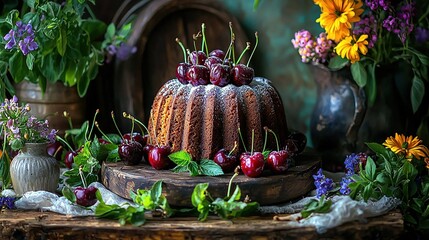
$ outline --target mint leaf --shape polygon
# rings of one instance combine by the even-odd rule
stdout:
[[[225,173],[221,170],[223,169],[217,164],[211,160],[207,159],[202,159],[199,164],[200,172],[202,175],[213,176],[217,176],[222,175]]]
[[[174,162],[177,165],[181,166],[185,166],[189,164],[192,160],[192,156],[188,153],[186,151],[182,150],[183,151],[180,151],[172,153],[168,156],[170,160]]]
[[[63,186],[62,192],[63,196],[71,202],[74,203],[76,202],[76,197],[74,193],[71,188],[67,187],[66,185],[64,188]]]
[[[312,199],[304,208],[301,212],[301,215],[303,218],[307,218],[309,216],[313,213],[325,213],[329,212],[332,205],[332,201],[330,200],[325,201],[325,196],[323,195],[319,200],[315,199]]]
[[[178,173],[182,172],[186,172],[188,171],[188,167],[186,166],[182,166],[176,165],[172,170],[173,172]]]
[[[363,86],[364,88],[367,82],[367,73],[365,68],[362,63],[358,62],[356,62],[351,65],[351,71],[353,78],[358,86],[362,88]]]
[[[198,163],[197,163],[194,161],[190,161],[187,166],[188,171],[189,171],[191,176],[198,176],[199,174],[199,167]]]

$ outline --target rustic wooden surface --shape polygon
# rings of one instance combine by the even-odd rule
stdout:
[[[154,170],[149,164],[140,164],[136,166],[126,166],[121,162],[116,163],[104,163],[102,167],[102,182],[108,189],[124,198],[129,198],[129,193],[138,189],[149,189],[157,180],[163,180],[163,189],[168,201],[170,205],[177,206],[191,206],[191,195],[196,184],[208,182],[209,186],[208,190],[214,198],[226,196],[228,184],[231,178],[232,173],[214,177],[204,176],[192,177],[187,173],[174,173],[169,170]],[[235,184],[239,186],[242,192],[242,196],[248,195],[252,201],[256,201],[262,205],[268,205],[282,203],[302,196],[306,194],[314,188],[313,179],[312,175],[316,173],[320,166],[320,162],[317,155],[310,153],[303,153],[296,161],[296,166],[289,169],[285,174],[279,175],[273,175],[267,170],[263,173],[262,177],[256,178],[249,178],[242,174],[234,178],[232,192],[235,188]]]
[[[365,223],[355,221],[344,224],[323,234],[319,234],[311,227],[302,228],[290,227],[286,221],[275,221],[272,216],[268,216],[236,219],[231,221],[211,217],[205,222],[200,222],[193,218],[148,219],[144,226],[136,227],[129,225],[121,226],[117,221],[113,220],[98,219],[94,217],[74,217],[48,212],[25,211],[15,210],[5,210],[0,213],[0,239],[71,239],[75,240],[94,239],[172,239],[176,240],[189,239],[266,239],[381,239],[399,239],[403,233],[403,225],[402,216],[397,210],[382,216],[371,218]]]

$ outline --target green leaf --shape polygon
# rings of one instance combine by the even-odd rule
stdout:
[[[63,186],[62,192],[63,196],[71,202],[74,203],[76,202],[76,197],[71,188],[70,188],[66,186],[64,188]]]
[[[253,10],[256,11],[260,3],[260,0],[254,0],[253,6]]]
[[[29,53],[26,58],[26,64],[28,68],[30,71],[33,70],[33,66],[34,60],[35,59],[33,54],[31,53]]]
[[[238,185],[237,185],[234,192],[233,193],[230,197],[230,200],[229,198],[228,202],[237,201],[241,198],[241,191]]]
[[[411,93],[411,100],[413,112],[414,113],[417,111],[421,104],[424,96],[425,94],[425,89],[423,81],[416,75],[415,75],[412,82]]]
[[[183,172],[187,172],[188,170],[188,166],[182,166],[176,165],[172,170],[173,172],[178,173]]]
[[[183,166],[187,166],[192,160],[192,156],[187,152],[183,150],[181,151],[180,151],[172,153],[168,156],[170,160],[174,162],[176,165]]]
[[[367,161],[365,168],[365,172],[367,177],[371,180],[375,180],[376,167],[375,163],[371,157],[369,157],[368,156]]]
[[[378,154],[381,154],[386,156],[388,151],[384,146],[378,143],[365,143],[371,150]]]
[[[206,192],[209,185],[208,183],[200,183],[195,186],[191,197],[191,201],[194,207],[198,207],[198,205],[202,203],[205,199],[206,201]]]
[[[338,56],[336,56],[332,58],[331,59],[328,66],[331,70],[339,70],[346,66],[349,62],[348,59],[342,57],[337,55]]]
[[[325,213],[329,212],[332,205],[332,201],[330,200],[325,201],[325,196],[322,196],[319,200],[313,199],[307,204],[301,212],[301,216],[304,218],[306,218],[312,214],[313,213]]]
[[[21,53],[22,52],[15,52],[15,54],[10,58],[9,63],[9,70],[11,75],[15,82],[20,82],[25,79],[27,70],[25,69],[26,67],[26,65],[24,57]]]
[[[365,69],[365,68],[361,62],[356,62],[352,64],[351,65],[351,71],[353,78],[359,87],[364,88],[367,82],[367,73]]]
[[[37,0],[27,0],[26,2],[29,7],[33,9],[35,9],[39,1]]]
[[[373,106],[375,102],[376,98],[377,90],[376,78],[375,73],[376,64],[375,61],[372,65],[368,66],[368,70],[367,68],[368,74],[367,79],[367,83],[365,88],[369,106]]]
[[[112,23],[110,23],[107,28],[105,36],[105,39],[109,41],[112,41],[114,37],[116,32],[116,28],[114,24]]]
[[[67,45],[67,31],[65,29],[61,29],[60,34],[56,41],[56,45],[58,53],[63,57],[66,51]]]
[[[194,161],[190,161],[188,165],[187,166],[188,171],[189,171],[191,176],[198,176],[200,174],[199,169],[199,164]]]
[[[162,194],[162,180],[158,180],[158,181],[154,183],[150,191],[151,191],[151,197],[154,202],[158,202],[159,201]]]
[[[199,165],[201,174],[203,175],[210,176],[217,176],[222,175],[225,173],[221,170],[223,169],[217,164],[211,160],[207,159],[202,159]]]

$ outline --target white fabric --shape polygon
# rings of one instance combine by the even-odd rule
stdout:
[[[85,208],[72,203],[67,199],[64,196],[60,197],[56,194],[44,191],[31,191],[24,194],[20,199],[15,202],[16,207],[19,209],[35,210],[50,211],[68,215],[79,216],[89,216],[94,215],[94,211],[96,206],[98,202],[89,208]],[[122,205],[126,203],[133,205],[133,203],[129,201],[124,199],[113,193],[104,187],[101,183],[96,182],[89,185],[98,188],[106,204],[115,204]]]
[[[331,207],[331,211],[327,213],[314,213],[305,219],[300,219],[301,215],[300,213],[291,214],[288,224],[295,227],[305,227],[310,226],[315,227],[318,233],[325,233],[328,229],[336,227],[344,223],[357,220],[360,221],[366,221],[366,218],[382,215],[395,208],[402,202],[398,199],[384,196],[378,201],[368,201],[368,202],[352,200],[349,196],[334,196],[332,199],[333,203]]]

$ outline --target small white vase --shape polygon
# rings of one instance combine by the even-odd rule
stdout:
[[[60,171],[59,165],[56,159],[48,155],[46,151],[47,143],[26,143],[21,151],[12,160],[10,168],[10,174],[14,190],[18,196],[22,196],[25,192],[42,190],[51,192],[55,192],[58,186]]]

